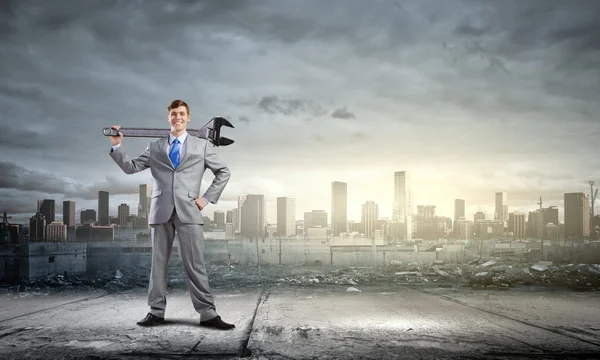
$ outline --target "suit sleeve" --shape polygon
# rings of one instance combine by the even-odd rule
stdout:
[[[144,170],[150,167],[149,163],[150,153],[150,143],[145,150],[141,155],[136,158],[132,159],[128,156],[122,151],[120,146],[115,149],[111,149],[109,154],[121,169],[127,174],[133,174]]]
[[[221,161],[213,150],[208,141],[207,140],[205,147],[205,168],[210,169],[215,176],[212,183],[206,191],[203,196],[207,201],[213,204],[216,204],[230,178],[230,172],[226,164]]]

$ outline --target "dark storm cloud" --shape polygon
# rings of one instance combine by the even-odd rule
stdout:
[[[138,194],[138,187],[134,184],[123,182],[121,176],[110,177],[90,184],[61,177],[53,173],[39,170],[30,170],[8,161],[0,161],[0,189],[12,189],[22,191],[33,191],[50,194],[62,194],[67,197],[74,198],[79,198],[88,200],[97,199],[98,191],[102,190],[109,191],[111,195],[128,194]]]
[[[4,214],[2,213],[7,211],[8,215],[15,214],[24,214],[35,213],[37,209],[37,198],[31,198],[27,196],[23,196],[22,194],[13,193],[5,191],[0,191],[0,214]]]
[[[346,107],[342,107],[344,108],[339,108],[334,111],[331,116],[334,118],[345,119],[351,119],[355,118],[355,114],[351,113],[353,112],[348,111]]]
[[[307,99],[281,98],[275,95],[269,95],[261,98],[258,102],[258,107],[263,111],[270,114],[295,115],[300,114],[308,114],[314,116],[321,116],[327,113],[326,112],[321,105],[311,100]]]
[[[240,122],[244,122],[244,123],[248,124],[250,123],[250,119],[248,117],[244,116],[240,116],[239,119]]]
[[[9,127],[0,130],[0,149],[5,147],[8,148],[16,148],[25,147],[31,149],[47,149],[53,147],[56,143],[36,132],[26,129],[18,129]]]

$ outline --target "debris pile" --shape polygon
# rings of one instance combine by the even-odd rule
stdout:
[[[207,271],[211,287],[220,288],[239,288],[266,285],[282,286],[286,285],[303,286],[345,285],[351,287],[359,285],[414,284],[434,283],[439,286],[470,287],[476,289],[505,289],[520,285],[548,285],[565,287],[577,290],[600,290],[600,264],[579,264],[557,265],[550,262],[520,263],[493,260],[489,261],[474,260],[465,264],[446,264],[439,260],[429,264],[413,262],[406,264],[396,261],[376,269],[369,267],[358,267],[338,268],[323,266],[317,267],[266,265],[260,267],[235,264],[208,264]],[[108,272],[102,272],[91,275],[55,275],[33,281],[24,281],[17,288],[19,292],[30,290],[59,291],[68,289],[79,290],[99,289],[111,292],[135,288],[147,288],[150,272],[149,266],[135,266]],[[175,261],[169,265],[169,287],[187,288],[183,266]]]

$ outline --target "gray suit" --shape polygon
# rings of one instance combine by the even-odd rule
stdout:
[[[211,319],[217,315],[213,298],[210,292],[203,254],[204,242],[202,227],[204,217],[194,201],[199,197],[202,178],[207,167],[216,176],[203,196],[208,202],[216,204],[230,177],[230,172],[226,165],[218,159],[208,141],[188,134],[185,143],[187,149],[176,170],[168,155],[169,137],[150,142],[144,153],[134,159],[130,158],[118,147],[109,154],[125,173],[132,174],[150,168],[153,179],[153,185],[149,221],[152,239],[152,263],[147,305],[151,306],[150,313],[163,318],[166,307],[166,290],[168,270],[168,264],[176,229],[180,245],[182,258],[192,302],[202,321]]]

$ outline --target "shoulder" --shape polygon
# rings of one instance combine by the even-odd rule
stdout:
[[[168,137],[163,137],[165,138],[161,138],[154,140],[149,141],[148,148],[153,148],[162,146],[168,143]]]
[[[208,141],[209,140],[204,139],[188,134],[187,139],[188,144],[193,145],[197,147],[204,147],[207,145]]]

